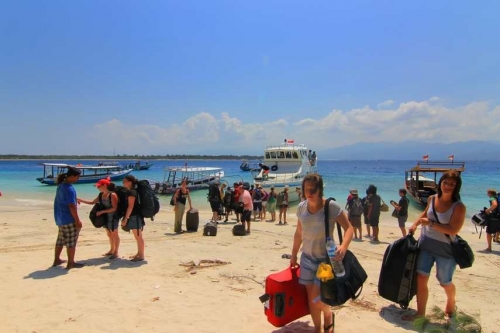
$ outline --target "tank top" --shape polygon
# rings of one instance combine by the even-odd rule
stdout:
[[[184,205],[186,204],[186,200],[189,193],[187,189],[185,194],[184,192],[183,194],[182,189],[179,189],[179,193],[177,197],[177,202],[182,204]]]
[[[111,196],[111,191],[106,198],[105,196],[104,198],[104,194],[102,194],[101,199],[101,201],[103,205],[106,209],[108,209],[112,207]],[[108,222],[114,221],[113,220],[114,213],[106,213]]]
[[[445,258],[453,258],[449,239],[444,233],[437,231],[429,225],[427,226],[422,226],[422,230],[421,237],[419,241],[419,247],[420,249]],[[450,220],[455,208],[460,201],[456,201],[446,212],[441,213],[436,211],[440,224],[449,224]],[[437,222],[434,213],[434,205],[432,201],[427,212],[427,218],[432,221]],[[434,197],[430,197],[429,200],[433,200]]]

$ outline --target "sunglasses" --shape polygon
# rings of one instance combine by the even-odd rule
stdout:
[[[309,189],[304,189],[304,192],[312,195],[313,194],[317,193],[318,189],[319,188],[307,188]]]

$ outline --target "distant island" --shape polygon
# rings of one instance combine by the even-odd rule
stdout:
[[[264,156],[238,155],[136,155],[115,155],[111,156],[103,155],[28,155],[6,154],[0,154],[0,160],[78,160],[262,160]]]

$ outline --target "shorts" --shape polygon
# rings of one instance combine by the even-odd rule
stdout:
[[[56,245],[57,247],[61,247],[65,246],[68,248],[72,248],[76,247],[77,242],[80,230],[81,229],[77,229],[75,224],[71,222],[71,224],[64,225],[62,226],[58,226],[59,230],[58,231],[58,236],[56,241]]]
[[[133,229],[140,229],[142,230],[145,224],[144,219],[142,216],[136,215],[132,215],[134,216],[130,216],[127,222],[127,225],[128,229],[132,230]]]
[[[349,219],[351,223],[352,226],[356,228],[361,228],[361,216],[351,216]]]
[[[250,222],[251,220],[251,213],[253,213],[249,210],[244,210],[242,214],[240,219],[242,223],[243,222]]]
[[[253,202],[253,210],[256,211],[260,211],[258,212],[262,211],[262,202]]]
[[[281,204],[280,207],[280,209],[285,209],[285,211],[288,207],[288,204]]]
[[[405,226],[405,224],[408,218],[408,215],[403,215],[405,216],[398,216],[398,224],[400,228],[404,228]]]
[[[495,234],[496,232],[500,232],[500,221],[496,219],[488,219],[488,221],[486,227],[486,233],[489,234]]]
[[[117,229],[119,225],[119,219],[114,218],[114,214],[110,214],[111,216],[108,215],[108,221],[103,227],[111,231],[117,230]]]
[[[418,257],[416,267],[417,273],[427,276],[429,276],[434,263],[436,263],[436,277],[440,284],[444,286],[452,283],[452,278],[457,265],[454,258],[447,258],[435,255],[425,250],[421,250]]]
[[[371,227],[378,227],[379,223],[380,216],[378,215],[379,216],[375,216],[370,218],[370,222],[369,223]]]
[[[218,212],[220,207],[220,201],[216,201],[218,202],[210,202],[210,204],[212,212]]]
[[[327,260],[324,258],[317,259],[307,254],[303,253],[302,252],[300,260],[300,270],[299,283],[305,285],[311,284],[315,284],[320,285],[320,280],[316,276],[317,271],[320,264],[321,263]]]

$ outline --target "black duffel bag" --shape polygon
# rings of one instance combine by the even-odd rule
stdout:
[[[345,275],[341,277],[336,277],[326,281],[321,281],[320,288],[320,297],[322,302],[332,306],[338,306],[343,304],[350,299],[356,299],[362,291],[363,285],[367,278],[367,274],[355,256],[351,251],[347,250],[342,261],[345,269]],[[326,238],[329,234],[329,220],[328,216],[329,204],[331,199],[326,199],[324,210],[325,214],[325,245],[326,243]],[[338,222],[336,224],[339,237],[339,245],[342,243],[343,239],[341,228]],[[327,255],[327,263],[331,263]]]
[[[107,220],[107,214],[102,214],[99,216],[97,216],[97,212],[106,209],[101,203],[96,203],[92,209],[89,214],[89,218],[93,225],[97,228],[101,228],[106,224]]]

